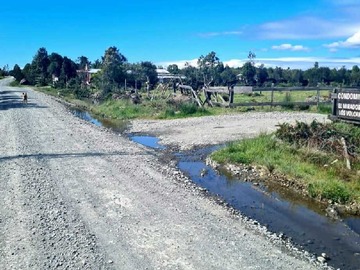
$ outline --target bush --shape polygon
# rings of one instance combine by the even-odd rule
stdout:
[[[180,113],[183,115],[190,115],[195,114],[198,110],[198,106],[196,104],[192,103],[182,103],[180,106]]]
[[[294,103],[293,105],[292,100],[290,92],[286,92],[284,98],[283,97],[283,102],[286,104],[282,105],[283,108],[288,109],[293,109],[294,107]]]
[[[327,114],[331,114],[332,112],[332,105],[326,104],[319,104],[318,108],[318,112],[320,113]]]
[[[308,191],[311,197],[315,198],[318,197],[321,199],[324,199],[331,200],[338,203],[348,203],[351,197],[349,189],[345,186],[345,184],[338,181],[335,181],[331,180],[329,181],[319,181],[308,185]]]

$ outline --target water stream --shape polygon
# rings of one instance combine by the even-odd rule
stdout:
[[[187,152],[173,153],[177,160],[179,169],[187,175],[198,185],[207,189],[210,193],[220,196],[225,201],[244,215],[259,222],[273,232],[284,235],[292,240],[295,245],[317,256],[324,252],[330,257],[328,264],[334,267],[342,269],[360,269],[360,217],[347,217],[341,220],[333,220],[325,216],[325,210],[320,206],[310,199],[306,199],[288,190],[278,186],[266,186],[261,184],[257,185],[237,179],[224,173],[220,173],[207,166],[204,161],[206,156],[221,146],[215,146]],[[149,147],[160,150],[166,148],[160,145],[157,138],[145,135],[138,135],[130,136],[131,140]],[[102,121],[94,118],[89,114],[72,112],[77,116],[98,125],[103,125]],[[115,127],[115,131],[122,129]]]

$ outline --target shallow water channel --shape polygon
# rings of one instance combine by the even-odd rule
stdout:
[[[341,220],[333,220],[325,216],[325,210],[313,201],[304,199],[296,194],[278,186],[255,185],[230,176],[223,172],[217,172],[204,163],[206,156],[222,146],[214,146],[186,152],[173,153],[177,160],[179,169],[198,185],[205,188],[212,194],[220,196],[223,200],[246,216],[267,227],[269,231],[281,234],[290,239],[294,245],[318,256],[322,253],[326,253],[330,259],[327,263],[335,268],[346,269],[360,269],[360,217],[345,217]],[[93,118],[89,113],[76,110],[71,110],[75,115],[96,125],[110,127],[118,132],[124,130],[124,126],[110,125],[100,119]],[[157,137],[137,135],[130,136],[131,140],[160,151],[166,148],[159,144]]]

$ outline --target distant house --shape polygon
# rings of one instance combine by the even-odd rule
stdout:
[[[102,70],[100,69],[89,69],[88,66],[87,64],[83,70],[77,70],[78,75],[83,77],[83,80],[85,84],[89,85],[91,80],[92,74],[95,74]]]
[[[158,79],[162,82],[166,80],[173,80],[177,79],[182,80],[180,79],[185,79],[186,77],[182,75],[173,74],[168,71],[165,69],[156,69]]]

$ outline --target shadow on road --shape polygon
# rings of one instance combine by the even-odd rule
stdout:
[[[16,93],[23,93],[20,91],[0,91],[0,110],[6,110],[18,108],[47,108],[47,106],[42,106],[37,104],[32,101],[25,104],[22,100],[21,96],[15,95],[13,94]]]
[[[48,154],[40,154],[42,153],[34,154],[24,154],[12,156],[6,156],[0,157],[0,162],[2,161],[6,161],[20,159],[34,158],[39,159],[48,159],[69,158],[78,158],[89,157],[93,157],[120,156],[142,155],[144,156],[147,155],[152,155],[154,154],[149,152],[141,153],[125,152],[121,152],[117,151],[117,152],[102,153],[98,152],[78,153],[70,153]]]

